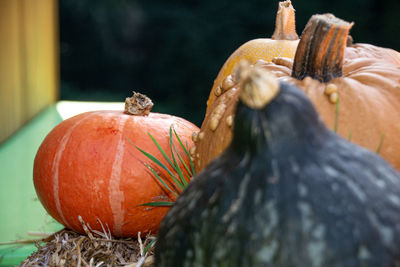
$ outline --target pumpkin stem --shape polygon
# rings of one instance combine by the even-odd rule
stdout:
[[[125,101],[125,113],[131,115],[144,116],[149,115],[150,112],[153,106],[153,103],[150,98],[143,94],[137,93],[138,92],[133,92],[133,96],[131,97],[127,97]]]
[[[311,17],[303,32],[295,55],[292,72],[292,77],[301,80],[308,76],[309,76],[322,82],[327,82],[336,77],[342,77],[343,58],[348,39],[348,35],[350,30],[354,23],[349,23],[343,20],[337,18],[331,14],[324,14],[322,15],[315,15]]]
[[[276,17],[275,30],[273,35],[271,39],[276,40],[298,40],[299,38],[296,32],[295,27],[295,11],[292,5],[290,0],[279,2],[279,5]]]

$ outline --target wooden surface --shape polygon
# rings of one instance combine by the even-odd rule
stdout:
[[[0,144],[7,138],[41,110],[50,104],[55,102],[58,97],[58,11],[57,0],[0,0],[0,125]]]

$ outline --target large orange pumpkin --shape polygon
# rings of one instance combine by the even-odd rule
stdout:
[[[325,124],[342,136],[374,152],[379,150],[379,154],[400,171],[400,53],[394,50],[366,44],[352,44],[346,43],[351,24],[336,18],[332,14],[325,15],[316,15],[311,18],[304,31],[293,64],[279,65],[280,60],[275,61],[276,63],[265,64],[266,69],[273,72],[282,79],[297,85],[306,93],[313,103]]]
[[[147,115],[132,115],[119,111],[95,111],[81,114],[66,120],[62,122],[49,133],[41,145],[35,158],[33,178],[35,187],[40,200],[50,215],[65,226],[78,232],[83,232],[82,226],[78,218],[79,216],[95,230],[103,231],[100,222],[107,228],[108,226],[114,236],[136,236],[139,231],[143,233],[156,233],[160,222],[168,210],[168,207],[148,207],[141,204],[157,201],[173,201],[176,197],[170,194],[158,181],[144,164],[152,165],[151,161],[142,154],[137,148],[138,147],[160,159],[166,166],[168,164],[149,136],[151,134],[165,151],[170,151],[169,134],[172,125],[182,141],[191,146],[191,134],[198,129],[195,125],[181,118],[165,114],[151,113]],[[177,144],[178,154],[185,155],[183,150]],[[159,175],[164,175],[164,179],[168,179],[166,174],[160,171]],[[186,164],[189,164],[187,156]]]
[[[262,66],[283,80],[295,84],[304,91],[314,104],[322,119],[328,127],[354,142],[373,151],[379,150],[380,155],[395,167],[400,170],[400,117],[400,53],[394,50],[366,44],[352,44],[347,41],[351,39],[348,34],[353,24],[337,19],[331,14],[313,16],[310,20],[302,34],[294,60],[286,58],[275,58],[272,63],[258,61],[255,65]],[[231,128],[233,112],[237,102],[240,85],[226,91],[209,107],[202,125],[200,133],[196,137],[196,148],[191,149],[196,153],[195,163],[196,171],[200,171],[229,145],[232,137]]]

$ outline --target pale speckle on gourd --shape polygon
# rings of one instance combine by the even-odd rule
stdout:
[[[366,246],[363,245],[359,247],[358,256],[359,259],[362,260],[368,260],[371,256],[371,254]]]
[[[337,92],[335,92],[329,95],[329,101],[334,104],[337,103],[339,96]]]
[[[211,131],[215,131],[216,130],[223,115],[226,109],[226,104],[222,103],[218,105],[217,106],[213,111],[211,115],[209,127]]]
[[[400,207],[400,198],[397,196],[393,194],[389,194],[388,197],[389,199],[392,203],[393,204],[398,207]]]
[[[233,115],[229,115],[226,119],[226,122],[229,128],[230,127],[233,125]]]
[[[381,222],[377,216],[373,213],[371,211],[367,211],[367,216],[370,222],[373,226],[374,228],[378,230],[380,237],[381,241],[382,241],[384,246],[389,247],[393,245],[394,234],[392,229],[388,226]]]
[[[302,197],[306,197],[308,194],[308,189],[304,184],[300,183],[298,185],[298,191],[300,196]]]
[[[364,192],[362,188],[350,179],[347,179],[346,182],[347,187],[349,188],[360,201],[365,203],[367,201],[367,197]]]

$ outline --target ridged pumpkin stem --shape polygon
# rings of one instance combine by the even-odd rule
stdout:
[[[308,76],[309,76],[322,82],[327,82],[336,77],[342,77],[343,58],[348,38],[347,39],[350,29],[352,28],[353,24],[337,18],[331,14],[324,14],[322,15],[315,15],[311,17],[303,32],[295,55],[292,73],[292,77],[301,80]]]
[[[271,39],[278,40],[298,40],[299,38],[296,32],[295,27],[295,11],[292,5],[290,0],[287,1],[279,2],[278,13],[277,11],[275,29]]]
[[[143,94],[137,93],[138,92],[133,92],[133,96],[131,97],[126,98],[125,103],[125,113],[130,115],[145,116],[149,114],[154,104],[153,103],[150,98]]]

